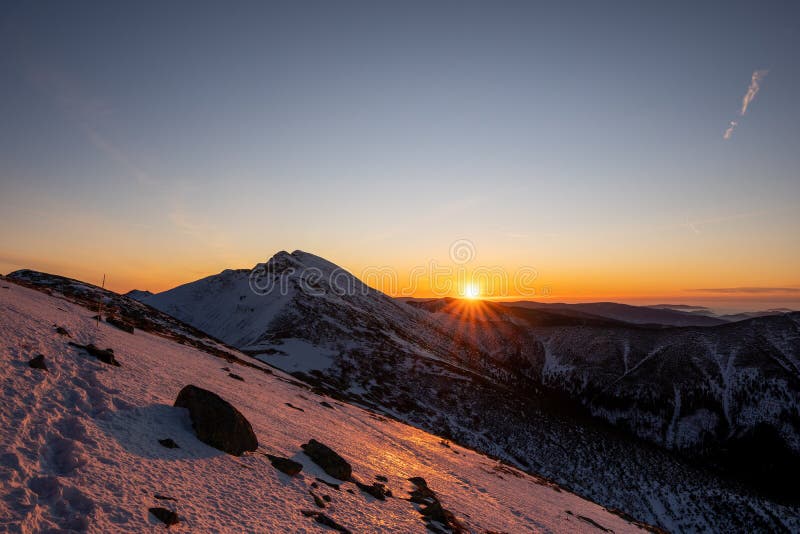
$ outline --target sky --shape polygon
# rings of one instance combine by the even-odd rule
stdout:
[[[800,306],[800,5],[795,2],[230,2],[53,2],[5,2],[0,10],[0,273],[28,267],[99,283],[105,273],[110,289],[160,291],[229,268],[249,268],[280,250],[300,249],[323,256],[358,275],[371,268],[393,268],[403,292],[424,297],[435,293],[430,282],[409,283],[421,266],[446,265],[460,269],[536,273],[524,297],[565,301],[610,300],[637,303],[688,302],[737,309]],[[455,264],[450,251],[456,243],[469,243],[470,262]],[[499,297],[522,295],[512,287]]]

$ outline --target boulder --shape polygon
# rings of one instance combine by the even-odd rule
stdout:
[[[328,475],[341,480],[350,480],[352,473],[352,469],[349,463],[334,451],[325,445],[311,438],[309,442],[301,446],[305,454],[324,470]]]
[[[198,439],[211,446],[233,455],[239,456],[246,451],[255,451],[259,445],[250,423],[236,408],[213,392],[191,385],[187,385],[180,391],[174,405],[180,407],[188,409]]]
[[[40,354],[32,358],[28,363],[31,368],[39,369],[47,371],[48,369],[44,359],[44,355]]]

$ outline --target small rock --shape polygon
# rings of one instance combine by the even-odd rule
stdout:
[[[178,500],[175,498],[163,495],[156,493],[155,495],[154,493],[154,498],[161,500],[176,501]]]
[[[350,480],[352,473],[352,469],[350,464],[334,451],[325,445],[311,438],[309,442],[301,446],[306,455],[308,456],[329,475],[340,480]]]
[[[245,380],[240,376],[236,374],[232,373],[228,373],[228,376],[231,378],[244,382]]]
[[[351,531],[328,516],[321,512],[310,510],[302,510],[301,512],[304,516],[313,518],[318,523],[345,534],[350,534]]]
[[[267,454],[267,456],[273,467],[290,476],[294,476],[298,474],[302,471],[303,465],[290,459]]]
[[[391,496],[391,491],[387,490],[384,484],[377,482],[370,485],[362,483],[358,481],[354,481],[357,487],[366,493],[374,497],[379,500],[384,501],[387,496]]]
[[[308,490],[313,499],[316,505],[320,508],[325,508],[326,506],[325,502],[312,490]]]
[[[163,446],[167,448],[173,449],[176,448],[180,448],[178,444],[173,440],[170,438],[166,438],[164,439],[159,439],[158,442]]]
[[[93,344],[83,345],[71,342],[69,342],[70,345],[82,349],[102,362],[111,365],[120,367],[120,363],[115,359],[114,350],[109,348],[105,349],[100,349]]]
[[[332,405],[329,403],[325,401],[320,401],[320,405],[322,405],[322,406],[330,409],[334,409]]]
[[[311,487],[316,489],[317,488],[320,486],[315,482],[312,482],[310,485]]]
[[[329,495],[325,494],[322,497],[323,500],[328,503],[332,501],[331,497]]]
[[[255,451],[258,446],[258,441],[248,420],[234,407],[213,392],[191,385],[187,385],[180,391],[174,405],[188,409],[198,439],[211,446],[233,455],[239,456],[246,451]]]
[[[304,409],[297,407],[288,402],[286,402],[285,405],[291,408],[299,411],[304,412]]]
[[[47,371],[48,369],[44,359],[44,355],[40,354],[30,360],[28,363],[31,368],[39,369]]]
[[[387,481],[388,483],[388,479],[386,476],[380,475],[376,475],[375,478],[377,481],[386,483]]]
[[[70,333],[63,327],[59,326],[57,326],[55,330],[58,334],[63,336],[70,337],[71,337]]]
[[[171,510],[161,507],[152,507],[154,508],[149,508],[149,512],[158,519],[167,525],[168,527],[179,523],[179,519],[177,513]]]

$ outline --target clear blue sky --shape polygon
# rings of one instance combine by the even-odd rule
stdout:
[[[110,270],[118,289],[160,289],[229,267],[247,267],[281,249],[307,249],[355,270],[368,265],[407,266],[444,255],[453,239],[467,238],[475,242],[482,263],[535,266],[556,294],[566,298],[671,296],[695,288],[800,287],[800,269],[800,5],[796,2],[566,2],[129,2],[5,2],[0,15],[0,273],[28,266],[92,279]],[[738,112],[755,70],[769,70],[743,117]],[[730,140],[722,137],[731,119],[739,122]],[[784,291],[775,301],[798,299]]]

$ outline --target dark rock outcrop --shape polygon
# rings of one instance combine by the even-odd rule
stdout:
[[[352,475],[352,469],[349,463],[337,453],[325,445],[311,438],[309,442],[301,446],[306,455],[308,456],[329,475],[340,480],[349,480]]]
[[[40,354],[30,360],[28,363],[31,368],[39,369],[47,371],[48,369],[45,362],[44,355]]]
[[[247,451],[257,450],[258,442],[250,423],[236,408],[213,392],[191,385],[187,385],[180,391],[174,405],[180,407],[188,409],[198,439],[211,446],[233,455],[239,456]]]

